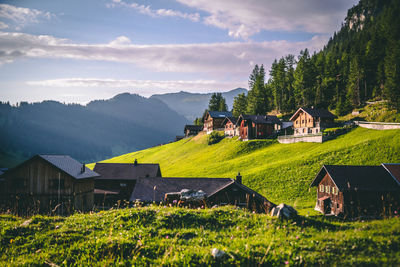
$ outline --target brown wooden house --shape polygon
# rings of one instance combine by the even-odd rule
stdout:
[[[293,123],[294,135],[302,135],[317,134],[321,133],[324,129],[332,126],[336,117],[336,116],[327,110],[323,109],[309,108],[299,108],[290,119]]]
[[[225,135],[230,137],[237,136],[239,132],[240,131],[237,131],[239,127],[236,126],[237,118],[233,117],[226,117],[223,122],[224,127],[224,131]]]
[[[184,130],[185,137],[194,136],[196,135],[203,130],[203,126],[201,125],[185,125]]]
[[[237,126],[240,127],[240,139],[244,140],[259,139],[264,139],[270,136],[281,129],[281,122],[276,116],[264,115],[266,116],[260,115],[240,115],[237,121]]]
[[[90,211],[93,207],[94,178],[100,176],[68,155],[36,155],[30,159],[7,171],[3,175],[5,182],[6,194],[3,200],[3,207],[13,210],[21,214],[42,213],[46,213],[53,212],[57,214],[69,214],[75,210],[84,211]]]
[[[232,113],[230,112],[210,111],[208,111],[205,118],[204,122],[203,129],[208,134],[215,130],[219,130],[223,131],[224,127],[223,122],[226,117],[232,117]]]
[[[96,163],[96,164],[93,170],[101,175],[95,179],[95,204],[98,206],[110,207],[119,201],[128,201],[136,184],[136,183],[139,178],[157,177],[162,177],[159,164],[152,164],[138,163],[136,159],[133,163]]]
[[[317,187],[317,201],[315,209],[325,214],[340,215],[347,217],[356,217],[360,216],[377,217],[390,214],[399,209],[399,204],[400,188],[399,184],[383,166],[357,166],[335,165],[324,165],[311,183],[311,187]]]
[[[169,178],[143,178],[139,179],[130,199],[131,201],[154,202],[152,201],[163,202],[167,193],[178,192],[183,189],[196,190],[203,190],[206,194],[206,202],[208,207],[215,205],[233,205],[242,207],[261,212],[269,212],[271,208],[275,206],[274,204],[258,193],[242,184],[240,173],[236,180],[228,178]]]

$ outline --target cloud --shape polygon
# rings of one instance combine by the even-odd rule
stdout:
[[[301,1],[285,0],[214,0],[211,2],[208,0],[176,0],[182,4],[208,13],[209,15],[204,18],[204,22],[209,25],[228,30],[230,36],[237,38],[247,39],[251,36],[258,33],[263,30],[276,31],[303,31],[311,33],[326,34],[330,34],[339,28],[349,8],[358,2],[358,0],[305,0]]]
[[[178,91],[183,90],[193,92],[209,92],[230,90],[237,87],[243,87],[247,86],[247,82],[224,82],[212,80],[169,80],[165,81],[145,80],[120,80],[116,79],[82,78],[67,78],[63,79],[55,79],[36,81],[28,81],[27,84],[31,86],[60,87],[78,87],[82,88],[89,87],[125,88],[131,88],[135,90],[135,92],[143,95],[148,96],[154,93],[170,92],[171,90]]]
[[[151,9],[151,7],[150,6],[140,5],[136,3],[129,4],[120,0],[112,0],[114,1],[106,6],[111,7],[120,6],[124,7],[131,8],[139,12],[139,13],[153,17],[177,17],[185,19],[188,19],[195,22],[199,21],[200,17],[201,16],[197,13],[187,13],[181,12],[177,10],[167,9]]]
[[[56,38],[48,35],[33,35],[22,33],[16,33],[0,32],[0,64],[9,63],[18,58],[63,58],[81,60],[91,60],[132,63],[137,66],[160,72],[188,72],[207,73],[216,75],[248,75],[255,64],[264,64],[268,68],[274,59],[289,54],[298,54],[301,49],[308,48],[311,52],[321,49],[327,40],[327,36],[317,36],[306,42],[273,41],[269,42],[235,42],[200,44],[176,44],[142,45],[131,44],[127,37],[121,36],[107,44],[92,44],[74,43],[69,40]]]
[[[35,9],[24,8],[11,5],[7,4],[0,4],[0,18],[5,19],[11,22],[15,25],[15,29],[19,30],[22,27],[30,23],[38,23],[40,18],[50,19],[53,15],[49,12],[45,12]],[[0,24],[3,24],[9,26],[1,21]]]

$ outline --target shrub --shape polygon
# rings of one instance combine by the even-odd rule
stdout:
[[[223,133],[215,131],[214,131],[207,137],[207,141],[208,145],[209,145],[215,144],[221,141],[224,137]]]

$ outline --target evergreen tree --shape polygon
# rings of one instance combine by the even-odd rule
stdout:
[[[400,41],[392,41],[389,52],[385,59],[385,73],[386,79],[384,89],[385,98],[389,100],[389,104],[398,111],[400,111]]]
[[[221,93],[213,93],[209,102],[208,110],[213,111],[227,111],[228,108],[226,102],[225,98],[223,97]]]
[[[360,88],[362,81],[362,71],[359,65],[358,60],[355,56],[351,61],[350,66],[350,71],[348,80],[347,91],[347,98],[353,108],[355,107],[359,107],[361,104],[361,97]]]
[[[265,85],[265,70],[262,64],[260,68],[256,65],[250,77],[249,81],[249,85],[252,85],[248,93],[247,100],[247,113],[257,115],[265,115],[268,110],[268,98],[266,94]]]
[[[245,114],[247,109],[247,99],[245,93],[244,93],[237,95],[234,99],[233,106],[233,110],[232,112],[234,117],[238,117],[242,114]]]

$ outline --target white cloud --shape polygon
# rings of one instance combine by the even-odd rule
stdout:
[[[201,44],[180,44],[142,45],[130,44],[128,37],[119,37],[113,42],[106,44],[91,44],[73,43],[69,40],[56,38],[52,36],[44,35],[39,36],[21,33],[14,33],[0,32],[0,64],[9,63],[18,58],[64,58],[82,60],[93,60],[132,63],[140,67],[148,68],[153,71],[170,72],[196,72],[212,74],[217,76],[224,75],[248,75],[254,64],[264,64],[268,69],[273,60],[290,53],[297,55],[301,49],[308,48],[311,52],[322,48],[327,40],[327,36],[317,36],[306,42],[273,41],[269,42],[236,42]]]
[[[0,30],[9,28],[9,26],[5,23],[0,21]]]
[[[198,9],[210,14],[204,18],[204,22],[209,25],[228,30],[230,36],[237,38],[241,38],[246,39],[253,35],[258,33],[263,30],[282,31],[302,31],[321,34],[331,34],[340,27],[341,23],[344,19],[346,12],[350,7],[358,2],[358,0],[306,0],[300,1],[284,0],[214,0],[211,2],[208,0],[176,0],[179,2],[190,7]]]
[[[109,7],[121,6],[124,7],[131,8],[139,12],[139,13],[153,17],[179,17],[184,19],[188,19],[195,22],[199,21],[200,17],[201,16],[197,13],[187,13],[181,12],[177,10],[167,9],[152,9],[148,4],[147,6],[134,3],[129,4],[120,0],[113,0],[113,3],[106,5]]]
[[[53,15],[49,12],[45,12],[35,9],[24,8],[11,5],[7,4],[0,4],[0,18],[8,20],[15,24],[15,29],[19,30],[27,24],[32,23],[38,23],[40,18],[50,19]],[[0,22],[4,24],[4,22]]]
[[[209,92],[230,90],[237,87],[243,87],[247,86],[247,82],[224,82],[212,80],[169,80],[165,81],[145,80],[121,80],[117,79],[81,78],[66,78],[64,79],[55,79],[36,81],[28,81],[27,84],[31,86],[60,87],[78,87],[82,88],[89,87],[123,88],[130,88],[134,90],[134,92],[146,96],[156,93],[185,90],[183,91],[198,92]]]

